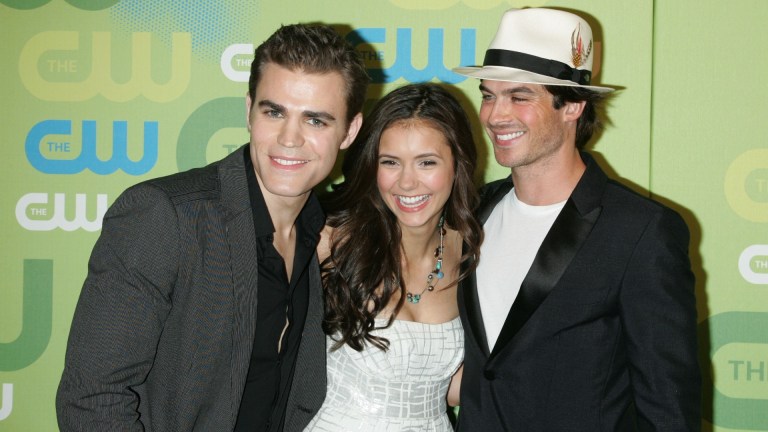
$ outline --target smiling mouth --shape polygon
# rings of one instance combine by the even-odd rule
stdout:
[[[515,139],[520,137],[526,133],[523,131],[517,131],[519,132],[515,132],[506,134],[496,135],[496,139],[499,141],[505,141]]]
[[[418,207],[429,199],[430,195],[426,194],[425,195],[409,196],[395,195],[400,204],[404,207]]]
[[[271,157],[272,161],[273,161],[277,164],[283,166],[295,166],[305,164],[309,162],[306,160],[291,160],[274,157]]]

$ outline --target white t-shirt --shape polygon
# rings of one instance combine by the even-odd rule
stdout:
[[[483,320],[490,350],[493,349],[510,309],[531,266],[537,252],[559,213],[567,201],[545,206],[532,206],[519,201],[513,188],[496,206],[484,225],[484,236],[479,263],[476,271],[477,287]]]

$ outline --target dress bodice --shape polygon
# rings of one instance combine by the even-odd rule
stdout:
[[[389,340],[389,349],[385,351],[370,345],[359,353],[347,345],[330,352],[334,341],[328,338],[327,369],[328,388],[324,404],[307,429],[318,431],[342,431],[355,430],[376,431],[414,430],[425,431],[448,431],[452,430],[446,415],[446,395],[451,378],[463,360],[464,341],[461,323],[458,317],[450,321],[439,324],[428,324],[409,321],[395,320],[389,328],[376,330],[375,334]],[[386,320],[377,320],[377,325],[385,325]]]

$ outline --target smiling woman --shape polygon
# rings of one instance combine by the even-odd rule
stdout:
[[[447,405],[457,405],[464,348],[456,298],[457,284],[472,268],[461,270],[461,264],[479,251],[482,233],[471,212],[478,200],[472,180],[477,155],[468,120],[459,103],[443,88],[434,84],[415,84],[399,88],[381,99],[364,123],[356,141],[347,152],[342,169],[345,179],[326,200],[329,217],[318,252],[323,263],[323,283],[327,301],[323,328],[328,337],[328,387],[325,403],[306,430],[329,431],[358,430],[453,430],[446,413]]]
[[[379,168],[377,172],[377,180],[378,190],[384,202],[397,218],[402,228],[416,229],[422,227],[433,230],[440,216],[444,203],[447,202],[454,176],[454,163],[452,153],[445,136],[427,121],[417,120],[405,120],[388,127],[382,135],[379,146]]]

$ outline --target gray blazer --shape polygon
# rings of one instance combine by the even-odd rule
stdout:
[[[234,428],[251,356],[256,318],[257,262],[252,211],[241,148],[220,161],[201,168],[142,183],[125,190],[105,215],[102,231],[91,255],[87,276],[75,312],[68,343],[65,367],[55,402],[61,431],[226,431]],[[321,406],[325,392],[325,339],[321,329],[322,293],[317,256],[311,260],[309,306],[286,412],[285,431],[301,431]]]

